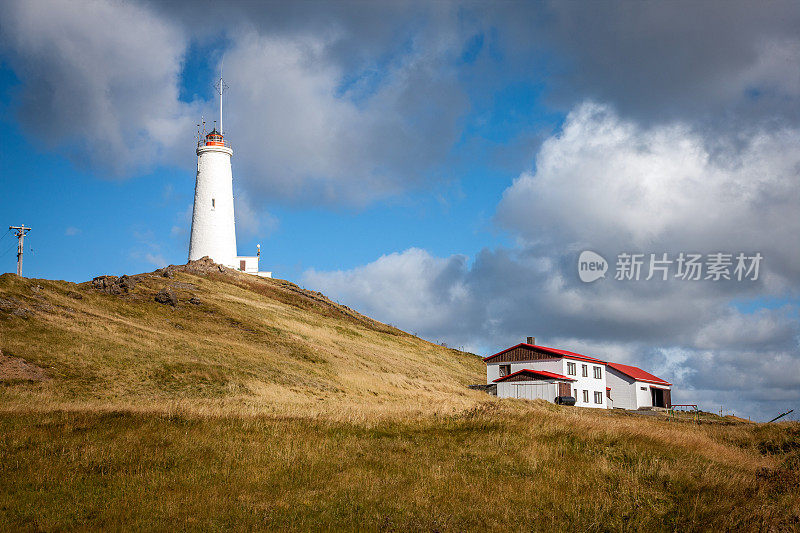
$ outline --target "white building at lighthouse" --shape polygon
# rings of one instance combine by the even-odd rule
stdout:
[[[222,134],[222,89],[224,85],[220,78],[220,132],[215,129],[205,135],[199,135],[196,151],[197,157],[197,170],[190,242],[188,259],[192,261],[208,256],[216,263],[248,273],[271,278],[271,272],[259,272],[260,245],[256,256],[239,256],[237,252],[234,210],[233,183],[231,164],[233,150]]]

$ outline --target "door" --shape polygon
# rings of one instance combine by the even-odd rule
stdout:
[[[241,271],[245,271],[246,269],[246,261],[244,260],[240,260],[240,269]]]
[[[657,407],[665,407],[664,398],[664,390],[658,388],[650,387],[651,393],[652,402],[652,406]]]
[[[570,396],[571,391],[571,387],[570,383],[563,382],[559,382],[558,387],[558,395],[561,396]]]

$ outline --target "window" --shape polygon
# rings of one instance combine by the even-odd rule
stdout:
[[[212,198],[212,209],[216,208],[215,207],[215,200],[216,199]]]
[[[589,392],[588,390],[584,390],[583,393],[583,401],[586,403],[590,402],[589,401]]]
[[[574,390],[574,397],[576,400],[577,403],[579,396],[579,391],[576,387]]]
[[[594,368],[594,378],[599,379],[603,378],[602,377],[602,367],[596,366]]]
[[[583,377],[587,377],[588,375],[588,366],[585,364],[583,364],[582,367],[582,375]]]
[[[597,404],[602,404],[602,392],[597,391],[595,392],[594,393],[594,403]]]
[[[570,375],[576,375],[576,364],[571,362],[567,362],[567,374]]]
[[[511,365],[500,365],[499,372],[500,377],[506,376],[506,375],[510,374],[510,369]]]

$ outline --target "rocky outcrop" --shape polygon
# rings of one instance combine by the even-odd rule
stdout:
[[[184,272],[196,274],[206,274],[214,272],[224,272],[232,270],[214,262],[210,257],[204,256],[203,258],[193,261],[189,261],[186,265],[182,265],[178,268]]]
[[[13,316],[21,318],[28,318],[32,312],[23,304],[23,302],[13,297],[9,297],[7,298],[0,298],[0,313],[4,313]]]
[[[154,299],[156,302],[167,305],[176,306],[178,302],[178,298],[170,289],[164,288],[159,291],[156,295]]]
[[[125,294],[133,290],[136,285],[136,281],[133,277],[125,275],[119,277],[111,275],[104,275],[93,278],[92,282],[92,287],[97,290],[110,294]]]

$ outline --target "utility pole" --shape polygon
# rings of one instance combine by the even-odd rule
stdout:
[[[9,230],[16,230],[15,235],[18,239],[17,260],[17,275],[22,276],[23,255],[24,245],[24,238],[28,231],[29,231],[33,228],[25,227],[23,223],[21,226],[9,226]]]

